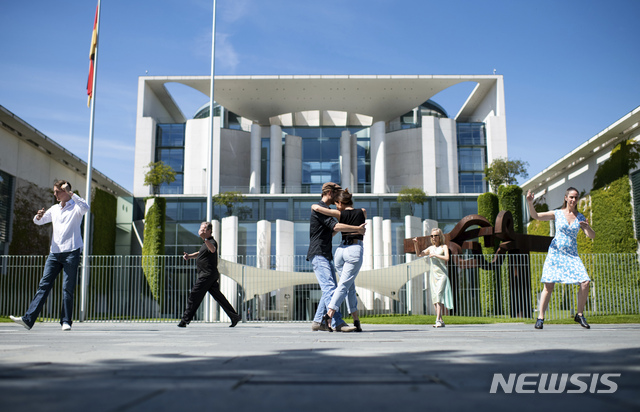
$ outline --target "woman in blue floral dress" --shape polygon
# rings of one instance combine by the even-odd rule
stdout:
[[[541,281],[545,285],[540,297],[538,318],[535,325],[536,329],[543,329],[544,317],[555,283],[576,284],[580,285],[578,296],[577,312],[574,319],[583,327],[589,329],[590,327],[585,318],[583,312],[589,292],[590,279],[577,251],[577,236],[580,229],[584,231],[585,235],[591,239],[595,238],[595,233],[583,215],[576,210],[579,197],[577,189],[571,187],[566,190],[562,209],[539,213],[535,211],[533,203],[534,197],[533,191],[529,190],[526,197],[529,207],[530,214],[533,219],[545,221],[555,220],[555,236],[549,248],[548,254],[544,263]]]

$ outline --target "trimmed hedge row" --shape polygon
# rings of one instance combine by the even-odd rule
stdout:
[[[164,271],[162,265],[163,260],[157,257],[165,254],[165,227],[166,199],[159,197],[153,197],[154,201],[147,213],[145,217],[144,240],[142,250],[142,267],[151,292],[155,300],[162,306],[162,297],[164,294]]]

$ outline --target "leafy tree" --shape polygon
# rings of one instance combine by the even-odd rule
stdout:
[[[147,168],[148,166],[149,170],[145,175],[144,185],[152,187],[153,194],[156,195],[159,193],[159,187],[164,183],[170,184],[176,180],[176,173],[172,167],[166,164],[162,161],[148,163]]]
[[[490,165],[485,167],[484,172],[485,176],[484,178],[489,184],[493,193],[498,193],[498,188],[502,185],[512,185],[517,183],[516,176],[522,176],[523,178],[527,178],[528,174],[525,167],[528,166],[528,162],[517,160],[509,160],[506,158],[496,158]]]
[[[213,196],[213,200],[214,204],[227,207],[227,216],[233,216],[234,206],[237,203],[243,203],[245,198],[241,192],[235,191],[225,192]]]
[[[414,205],[417,204],[422,205],[427,201],[428,197],[426,193],[420,188],[412,188],[403,186],[400,191],[396,201],[399,203],[404,203],[408,204],[410,211],[410,215],[413,216],[414,212]]]

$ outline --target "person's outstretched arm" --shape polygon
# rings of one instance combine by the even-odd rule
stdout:
[[[322,207],[317,204],[313,204],[315,205],[312,205],[312,210],[313,210],[324,215],[330,216],[335,218],[339,220],[341,213],[340,211],[334,209],[326,208]]]
[[[529,213],[532,219],[544,221],[550,221],[555,219],[554,211],[550,211],[538,213],[535,209],[533,204],[534,194],[531,190],[528,190],[526,197],[528,204]]]

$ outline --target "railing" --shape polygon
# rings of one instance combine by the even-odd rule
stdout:
[[[184,261],[181,256],[144,257],[140,256],[90,256],[87,289],[81,290],[80,270],[76,289],[74,318],[85,321],[173,322],[180,318],[196,275],[195,260]],[[321,293],[311,266],[304,256],[238,256],[221,258],[219,266],[221,290],[247,321],[309,321],[313,318]],[[540,281],[545,254],[534,253],[530,255],[508,255],[502,264],[493,268],[469,256],[449,262],[449,276],[453,290],[454,306],[448,315],[512,318],[535,318],[542,285]],[[359,315],[412,314],[434,314],[428,278],[429,259],[418,259],[380,269],[362,270],[356,279]],[[589,254],[581,256],[592,280],[585,312],[586,316],[640,313],[640,265],[636,254]],[[47,256],[0,256],[0,316],[23,314],[35,294]],[[578,286],[557,284],[545,319],[571,318],[576,311]],[[54,285],[40,316],[40,320],[57,322],[62,299],[61,280]],[[195,321],[229,321],[213,300],[206,300],[196,314]],[[373,258],[373,262],[405,262],[405,255]],[[87,305],[81,308],[82,294]],[[155,275],[157,282],[149,282]],[[150,284],[159,285],[152,290]],[[341,311],[347,312],[344,303]]]

